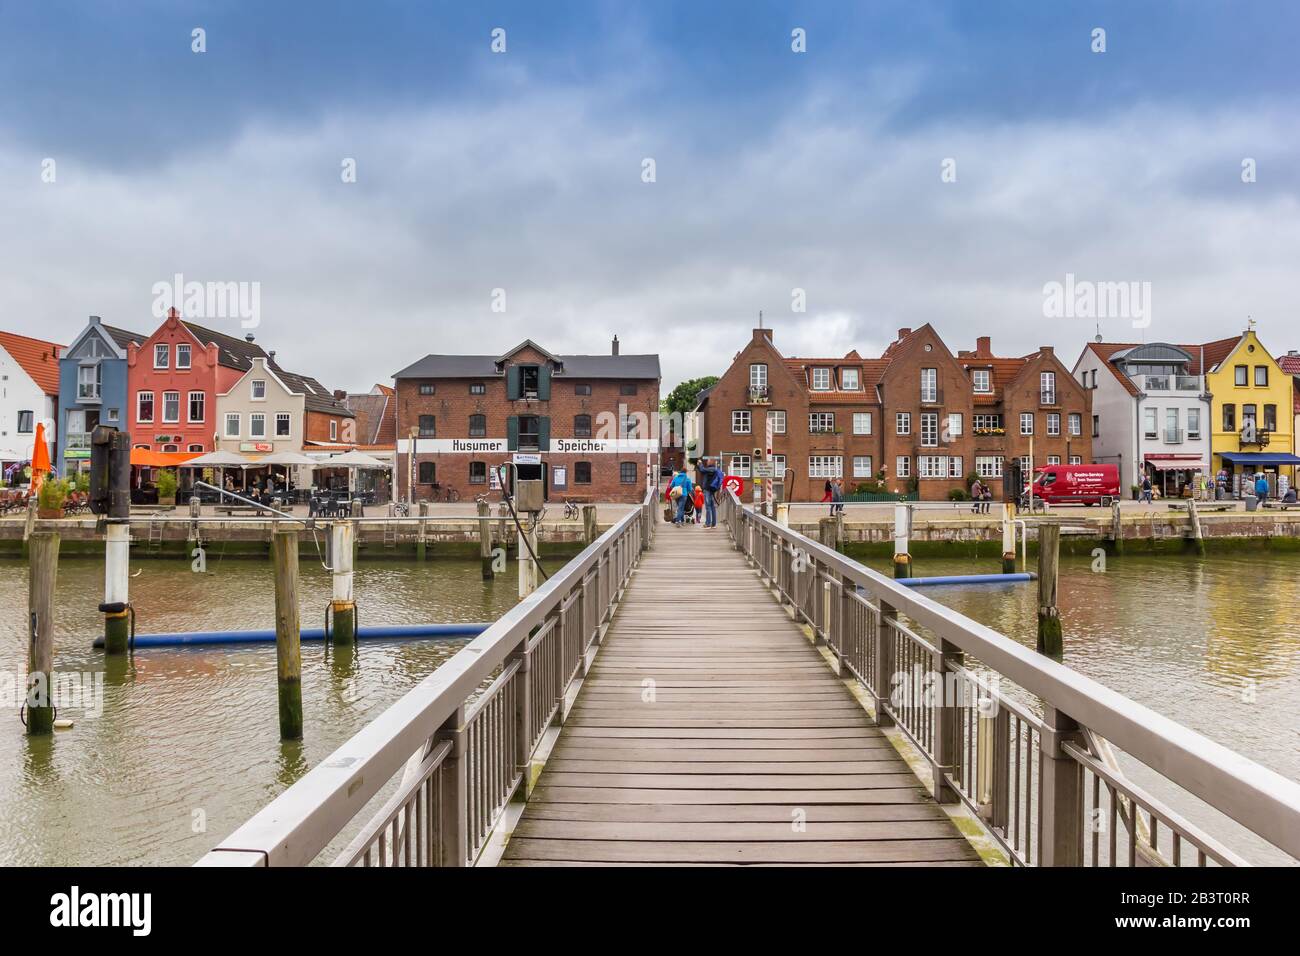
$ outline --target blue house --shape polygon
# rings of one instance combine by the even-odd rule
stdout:
[[[99,316],[91,316],[87,325],[59,358],[59,405],[61,418],[57,430],[58,439],[55,466],[64,476],[88,469],[90,453],[90,433],[96,425],[103,424],[125,429],[128,404],[127,346],[131,342],[144,342],[148,336],[103,324]]]

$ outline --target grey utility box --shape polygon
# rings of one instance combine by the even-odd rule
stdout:
[[[515,507],[517,511],[528,512],[541,512],[544,507],[543,482],[539,480],[518,480],[515,486]]]

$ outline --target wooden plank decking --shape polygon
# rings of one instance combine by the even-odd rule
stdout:
[[[504,852],[501,865],[710,865],[743,864],[981,865],[976,853],[745,563],[723,529],[660,526],[654,549],[643,557],[572,711]]]

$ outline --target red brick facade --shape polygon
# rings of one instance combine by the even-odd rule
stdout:
[[[529,341],[503,356],[429,356],[396,375],[398,489],[404,499],[413,474],[409,450],[413,429],[416,433],[414,501],[435,500],[450,486],[465,500],[492,490],[496,466],[523,456],[520,478],[543,478],[548,499],[639,502],[646,492],[647,455],[652,467],[657,463],[659,386],[658,356],[554,356]],[[620,411],[630,432],[619,438]]]
[[[887,492],[906,492],[915,486],[923,500],[943,500],[955,489],[969,490],[968,478],[979,469],[1000,476],[1004,459],[1029,455],[1029,435],[1020,436],[1020,413],[1034,416],[1034,464],[1043,465],[1049,458],[1091,460],[1090,393],[1080,388],[1048,347],[1021,358],[997,358],[983,337],[976,351],[953,354],[929,324],[917,330],[904,329],[879,359],[863,359],[855,350],[841,358],[784,358],[774,346],[771,329],[757,329],[708,396],[702,407],[705,452],[720,457],[729,473],[751,474],[754,451],[765,447],[767,415],[785,426],[774,433],[771,451],[785,477],[788,500],[821,500],[828,476],[842,475],[846,493],[879,480]],[[1044,396],[1042,372],[1054,374],[1054,389]],[[987,371],[988,392],[975,392],[976,369],[982,385]],[[976,429],[977,414],[981,425],[996,419],[1003,427]],[[994,495],[1001,495],[1001,479],[992,479]],[[1049,435],[1049,415],[1060,416],[1051,423],[1056,434]]]

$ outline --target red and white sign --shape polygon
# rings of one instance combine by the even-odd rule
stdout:
[[[741,476],[729,475],[723,479],[723,488],[733,493],[738,497],[743,496],[745,485],[744,480]]]

